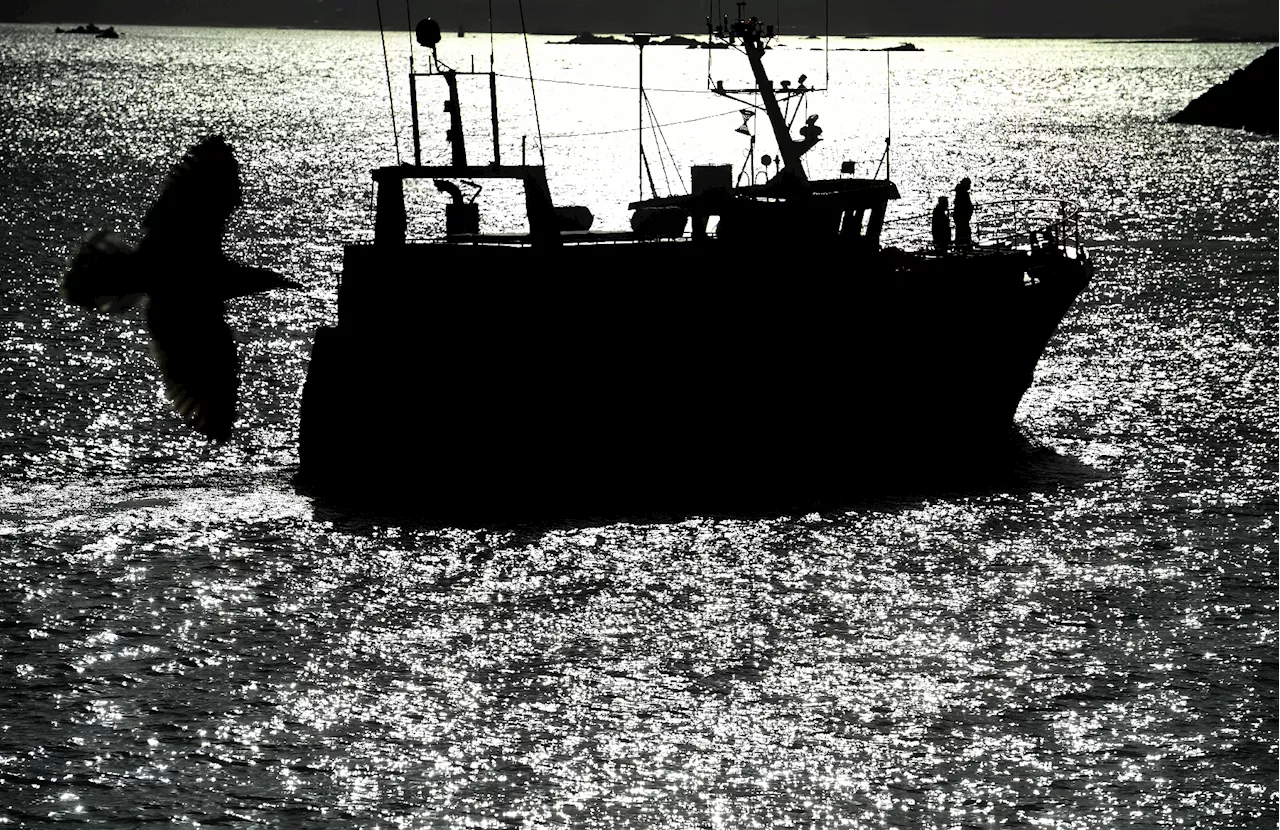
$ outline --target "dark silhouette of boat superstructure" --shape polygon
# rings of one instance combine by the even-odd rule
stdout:
[[[495,165],[471,165],[457,137],[449,166],[407,164],[373,170],[377,193],[374,240],[345,247],[336,325],[318,330],[302,403],[299,481],[314,493],[341,498],[402,498],[430,518],[536,518],[660,512],[741,511],[823,505],[875,488],[884,476],[909,478],[925,466],[977,464],[1010,438],[1014,414],[1048,339],[1092,273],[1082,249],[1065,245],[1075,217],[1061,212],[1039,225],[1041,244],[1031,245],[1027,227],[1004,239],[979,235],[974,249],[953,254],[890,244],[886,208],[899,192],[888,178],[809,179],[799,159],[822,138],[814,115],[793,138],[777,97],[805,93],[804,83],[774,88],[761,64],[770,33],[755,19],[710,28],[713,42],[735,42],[746,54],[780,151],[776,172],[767,183],[734,188],[729,166],[694,168],[692,195],[635,201],[632,232],[566,231],[541,166],[497,163],[497,110],[493,125]],[[528,233],[478,234],[478,207],[453,188],[443,237],[422,243],[406,240],[405,181],[449,181],[511,178],[524,183]],[[451,136],[462,136],[454,71],[440,71],[450,90]],[[712,89],[729,98],[749,91]]]

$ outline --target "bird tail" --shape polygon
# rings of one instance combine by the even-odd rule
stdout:
[[[61,281],[60,295],[69,302],[87,309],[108,312],[118,311],[138,305],[146,296],[138,291],[139,282],[134,261],[135,250],[120,237],[108,231],[100,230],[88,235],[70,261]]]

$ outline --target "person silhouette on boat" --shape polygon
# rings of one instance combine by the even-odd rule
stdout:
[[[933,243],[936,253],[943,254],[949,249],[951,242],[951,235],[950,220],[948,210],[948,198],[944,196],[939,198],[932,214],[932,229]]]
[[[959,251],[970,251],[973,246],[970,226],[970,222],[974,208],[970,196],[971,181],[970,177],[965,177],[956,185],[953,212],[955,224],[955,248]]]
[[[1043,229],[1042,233],[1044,241],[1043,248],[1044,252],[1050,255],[1060,255],[1063,253],[1058,239],[1054,233],[1052,226],[1048,226]]]

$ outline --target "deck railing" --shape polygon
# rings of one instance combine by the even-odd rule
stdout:
[[[1071,243],[1080,251],[1080,222],[1081,208],[1076,204],[1065,200],[1049,198],[1024,198],[977,203],[970,224],[973,243],[976,249],[1002,249],[1031,244],[1034,233],[1038,245],[1055,244],[1058,248]],[[882,246],[912,250],[932,247],[932,212],[923,214],[886,219],[881,236]],[[954,245],[954,219],[949,216],[952,226],[952,241]],[[1052,234],[1052,241],[1046,234],[1046,230]]]

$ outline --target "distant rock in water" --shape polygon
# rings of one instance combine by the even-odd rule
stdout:
[[[585,44],[589,45],[612,44],[628,44],[629,42],[618,38],[606,35],[602,36],[596,35],[590,32],[582,32],[567,41],[561,41],[555,42],[561,44]]]
[[[552,42],[557,44],[616,45],[634,45],[634,41],[607,35],[596,35],[590,32],[582,32],[569,40]],[[696,48],[706,46],[696,39],[678,35],[673,35],[663,39],[656,39],[648,41],[647,45],[662,46],[685,46],[689,48]]]
[[[655,45],[674,46],[684,46],[687,48],[699,48],[706,44],[694,38],[676,34],[655,42]]]
[[[1195,124],[1239,129],[1276,136],[1279,112],[1277,98],[1279,90],[1280,54],[1277,47],[1273,47],[1242,70],[1237,70],[1225,81],[1216,85],[1194,100],[1183,110],[1169,119],[1171,123]]]

